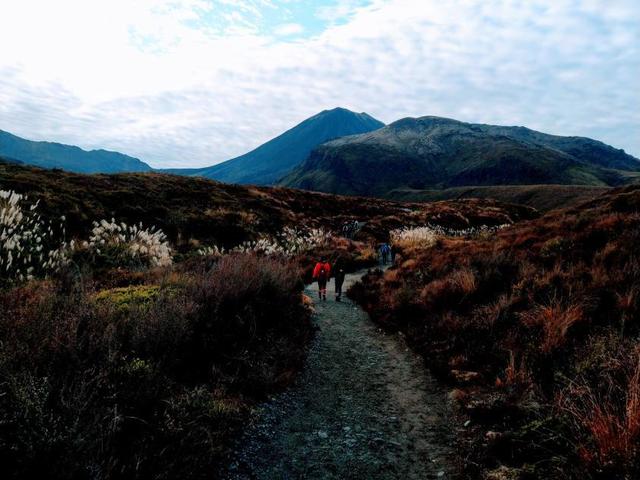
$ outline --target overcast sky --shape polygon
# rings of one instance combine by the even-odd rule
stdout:
[[[473,122],[525,126],[550,133],[596,137],[640,158],[640,0],[87,0],[0,0],[0,129],[31,139],[64,142],[87,148],[106,148],[136,156],[156,167],[205,166],[242,154],[321,110],[339,106],[368,113],[387,123],[408,116],[437,115]]]

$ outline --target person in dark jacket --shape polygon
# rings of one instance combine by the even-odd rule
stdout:
[[[322,300],[326,300],[326,289],[327,283],[330,277],[331,269],[330,265],[325,258],[321,258],[321,260],[315,265],[313,273],[313,279],[317,280],[318,284],[319,292],[319,298]]]
[[[336,301],[340,302],[342,295],[342,286],[344,282],[345,277],[345,273],[344,268],[339,263],[335,268],[334,278],[335,288]]]
[[[382,264],[383,265],[387,265],[390,251],[390,247],[387,243],[383,243],[380,247],[379,251],[381,256]]]

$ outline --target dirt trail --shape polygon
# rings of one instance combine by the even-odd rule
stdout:
[[[444,393],[429,376],[421,359],[410,351],[397,336],[383,335],[360,308],[346,298],[340,303],[333,301],[333,294],[325,303],[317,300],[317,287],[309,287],[306,293],[314,298],[316,311],[315,320],[319,328],[304,370],[294,387],[261,406],[254,422],[239,441],[226,477],[230,479],[409,479],[452,478],[450,466],[452,436]],[[345,291],[360,276],[348,275],[345,281]]]

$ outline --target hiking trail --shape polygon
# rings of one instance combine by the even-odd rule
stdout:
[[[305,293],[315,301],[314,321],[319,328],[312,343],[304,369],[292,387],[261,405],[252,423],[238,441],[225,478],[236,480],[253,479],[403,479],[453,478],[451,465],[453,437],[450,424],[445,393],[430,376],[421,358],[411,352],[398,335],[387,335],[378,329],[365,312],[343,295],[343,302],[334,302],[333,282],[329,283],[327,302],[318,301],[317,283],[307,288]],[[343,291],[360,278],[360,274],[346,275]]]

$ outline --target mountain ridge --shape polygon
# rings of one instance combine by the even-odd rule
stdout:
[[[78,173],[105,173],[128,172],[143,172],[152,170],[149,165],[134,157],[118,152],[102,149],[86,150],[77,146],[47,141],[34,141],[23,138],[0,129],[0,156],[43,168],[59,168]]]
[[[364,112],[357,113],[341,107],[328,110],[324,110],[301,122],[288,130],[250,151],[244,154],[213,166],[197,169],[168,169],[163,172],[192,176],[200,176],[230,183],[268,185],[276,183],[302,162],[315,147],[331,139],[370,131],[383,127],[383,123]]]
[[[313,150],[307,160],[279,183],[284,186],[352,195],[385,196],[389,191],[401,189],[437,189],[470,186],[550,184],[606,186],[615,186],[629,183],[636,172],[640,172],[640,160],[602,142],[585,137],[567,137],[547,134],[526,128],[468,123],[442,117],[427,116],[416,118],[403,118],[376,131],[326,142]]]

